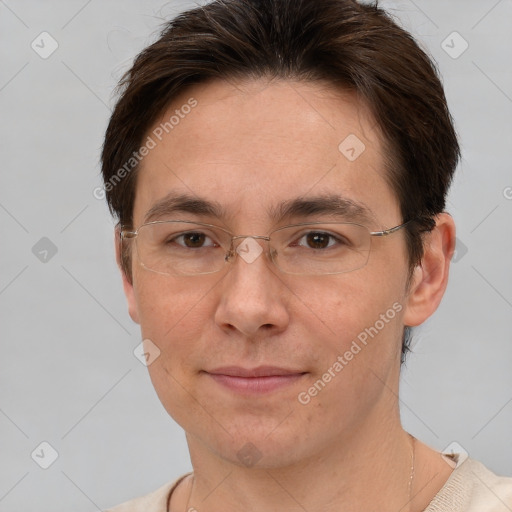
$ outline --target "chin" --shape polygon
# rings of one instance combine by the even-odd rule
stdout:
[[[283,418],[257,418],[252,421],[245,418],[225,420],[220,419],[219,423],[214,421],[209,424],[193,422],[187,425],[182,425],[186,432],[189,443],[197,441],[201,445],[220,458],[231,464],[250,469],[276,469],[295,464],[311,455],[318,452],[319,446],[307,446],[308,439],[321,439],[326,436],[315,436],[311,431],[307,432],[303,425],[285,422],[286,413]],[[295,414],[290,414],[288,418],[293,418]],[[226,427],[225,431],[222,426]]]

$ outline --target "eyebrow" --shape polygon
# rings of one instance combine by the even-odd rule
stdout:
[[[144,219],[144,223],[158,220],[177,213],[181,213],[220,218],[224,218],[226,214],[223,207],[216,201],[209,201],[202,198],[184,194],[178,194],[170,193],[153,205],[146,213]]]
[[[364,222],[368,223],[376,220],[375,216],[371,210],[363,203],[335,194],[326,194],[310,197],[300,197],[283,202],[275,207],[271,207],[268,213],[271,218],[275,221],[280,221],[292,218],[305,218],[321,214],[328,215],[333,217],[338,220]]]
[[[340,220],[363,222],[375,222],[376,218],[372,211],[363,203],[335,194],[324,194],[310,197],[299,197],[285,201],[275,206],[271,206],[267,211],[269,218],[276,223],[286,220],[306,218],[321,214],[328,215]],[[203,198],[186,194],[170,193],[163,198],[156,202],[147,212],[144,218],[144,223],[164,219],[177,213],[181,213],[222,219],[229,217],[224,207],[216,201],[207,200]]]

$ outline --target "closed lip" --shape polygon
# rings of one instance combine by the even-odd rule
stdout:
[[[300,375],[308,372],[305,372],[300,370],[283,368],[271,366],[261,366],[250,369],[236,366],[228,366],[224,367],[220,367],[212,370],[208,370],[207,373],[215,375],[224,375],[236,377],[251,378],[264,377],[279,376]]]

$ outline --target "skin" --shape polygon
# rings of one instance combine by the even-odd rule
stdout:
[[[141,267],[135,252],[132,259],[132,281],[123,273],[123,283],[131,318],[141,326],[143,339],[151,339],[162,352],[148,368],[155,390],[168,413],[185,429],[195,476],[184,480],[172,495],[170,510],[195,509],[200,512],[247,510],[257,512],[282,511],[423,510],[453,471],[437,452],[417,441],[411,501],[408,505],[412,450],[411,439],[400,424],[398,397],[402,327],[421,325],[437,308],[445,290],[455,237],[454,223],[448,214],[440,214],[433,232],[426,238],[424,257],[407,288],[408,260],[403,231],[372,240],[372,251],[367,266],[349,273],[325,276],[294,276],[281,273],[268,259],[266,242],[260,241],[265,253],[250,264],[239,257],[223,271],[206,276],[163,276]],[[267,235],[275,226],[267,216],[267,207],[298,197],[335,192],[367,206],[373,213],[370,230],[386,229],[402,223],[398,202],[385,179],[383,139],[369,112],[352,93],[335,90],[327,84],[260,80],[233,83],[218,81],[195,86],[175,100],[152,129],[193,96],[199,103],[144,159],[138,173],[133,227],[140,226],[148,209],[170,192],[188,193],[221,203],[228,215],[223,219],[187,214],[183,217],[226,227],[235,234]],[[230,364],[251,368],[266,364],[306,371],[299,381],[273,392],[249,398],[221,386],[203,371]],[[297,395],[312,386],[365,328],[371,326],[396,302],[403,308],[306,406],[298,402]],[[351,163],[337,148],[348,134],[356,134],[367,148]],[[236,455],[249,442],[255,446],[260,457],[252,467],[245,466]],[[291,219],[300,223],[317,217]]]

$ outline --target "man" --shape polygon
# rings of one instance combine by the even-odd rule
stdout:
[[[399,367],[407,351],[409,328],[422,324],[437,309],[446,287],[455,238],[454,220],[444,210],[446,194],[459,158],[459,148],[441,85],[431,62],[410,36],[377,7],[346,0],[220,0],[185,13],[169,23],[159,40],[141,53],[122,82],[122,93],[107,129],[102,159],[107,202],[119,221],[116,231],[116,249],[131,318],[141,326],[151,379],[166,411],[184,428],[194,471],[148,495],[114,507],[112,511],[346,511],[350,510],[409,511],[504,511],[512,508],[512,479],[498,477],[475,460],[443,456],[403,430],[398,409]]]

